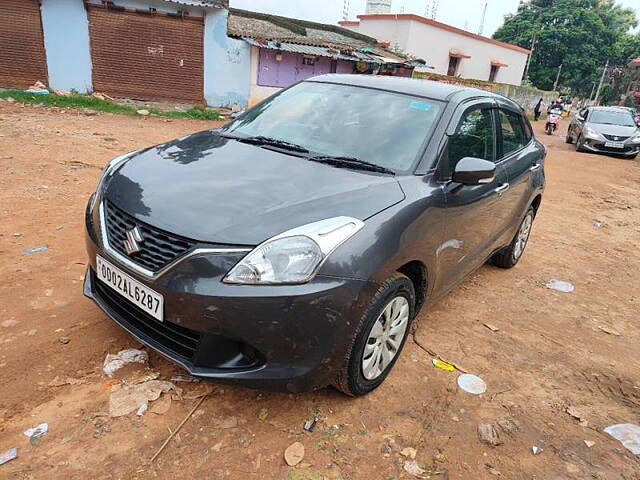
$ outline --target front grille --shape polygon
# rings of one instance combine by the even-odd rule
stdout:
[[[151,271],[156,272],[193,248],[196,242],[161,230],[141,222],[113,205],[108,201],[104,201],[104,209],[107,239],[110,247],[123,255],[131,258],[134,262]],[[124,247],[127,231],[137,226],[140,231],[142,238],[141,251],[129,256]]]
[[[629,137],[618,136],[603,134],[604,137],[608,140],[613,141],[622,142],[626,141]]]
[[[92,281],[96,294],[124,321],[134,329],[139,331],[156,342],[164,346],[174,354],[188,361],[192,360],[201,337],[200,333],[169,322],[160,322],[100,281],[92,270]]]

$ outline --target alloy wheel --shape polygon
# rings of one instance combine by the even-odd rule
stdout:
[[[408,326],[410,313],[409,302],[404,296],[398,295],[389,301],[374,323],[369,333],[364,349],[361,363],[363,376],[368,380],[374,380],[384,372],[398,353],[401,346]]]
[[[529,212],[523,221],[517,234],[513,250],[513,260],[515,261],[519,259],[523,252],[527,243],[531,230],[533,220],[533,216],[531,212]]]

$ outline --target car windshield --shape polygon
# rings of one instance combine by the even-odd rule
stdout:
[[[607,124],[625,126],[635,127],[636,125],[630,112],[606,110],[593,110],[589,118],[589,123],[603,124]]]
[[[223,133],[231,133],[240,136],[269,138],[283,141],[303,147],[313,154],[336,157],[348,157],[371,163],[398,172],[408,172],[415,161],[421,146],[435,125],[443,104],[438,101],[395,93],[351,86],[312,82],[302,82],[282,92],[241,116],[223,129]]]

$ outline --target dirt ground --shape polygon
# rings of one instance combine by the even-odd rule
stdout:
[[[608,424],[640,422],[640,287],[640,162],[574,152],[561,135],[538,135],[549,148],[546,164],[548,185],[524,260],[509,272],[486,265],[434,307],[419,314],[415,337],[427,348],[486,381],[489,391],[477,397],[457,388],[457,373],[433,368],[430,355],[409,340],[398,364],[383,386],[365,398],[351,399],[330,388],[303,395],[276,394],[214,384],[212,392],[152,465],[149,460],[199,400],[191,398],[204,385],[180,383],[183,400],[174,400],[166,413],[108,418],[108,377],[101,371],[105,354],[140,346],[81,294],[86,264],[83,235],[83,210],[103,165],[116,155],[213,126],[210,122],[129,117],[58,110],[0,102],[0,452],[17,446],[20,457],[0,467],[0,479],[150,478],[273,479],[415,479],[404,470],[406,446],[417,449],[416,463],[425,470],[424,479],[640,479],[640,459],[602,431]],[[180,369],[151,352],[148,370],[140,366],[137,373],[159,372],[159,379],[168,379]],[[283,450],[297,440],[305,446],[304,460],[294,469],[283,462]],[[478,424],[493,422],[503,444],[493,447],[478,440]],[[552,278],[572,282],[576,291],[563,294],[543,287]],[[22,431],[46,421],[50,431],[32,443]],[[316,415],[320,419],[313,433],[303,431],[303,422]],[[25,249],[47,245],[47,251],[25,255]],[[534,456],[532,446],[543,448]]]

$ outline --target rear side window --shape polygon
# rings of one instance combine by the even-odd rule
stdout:
[[[461,120],[455,134],[450,137],[448,145],[448,160],[450,171],[453,172],[457,163],[463,158],[468,157],[473,157],[487,160],[494,161],[494,131],[492,118],[490,108],[478,108],[468,110]]]
[[[520,115],[510,111],[499,110],[499,123],[502,135],[502,150],[503,156],[507,156],[511,153],[516,151],[524,147],[528,141],[524,132],[521,120]]]

